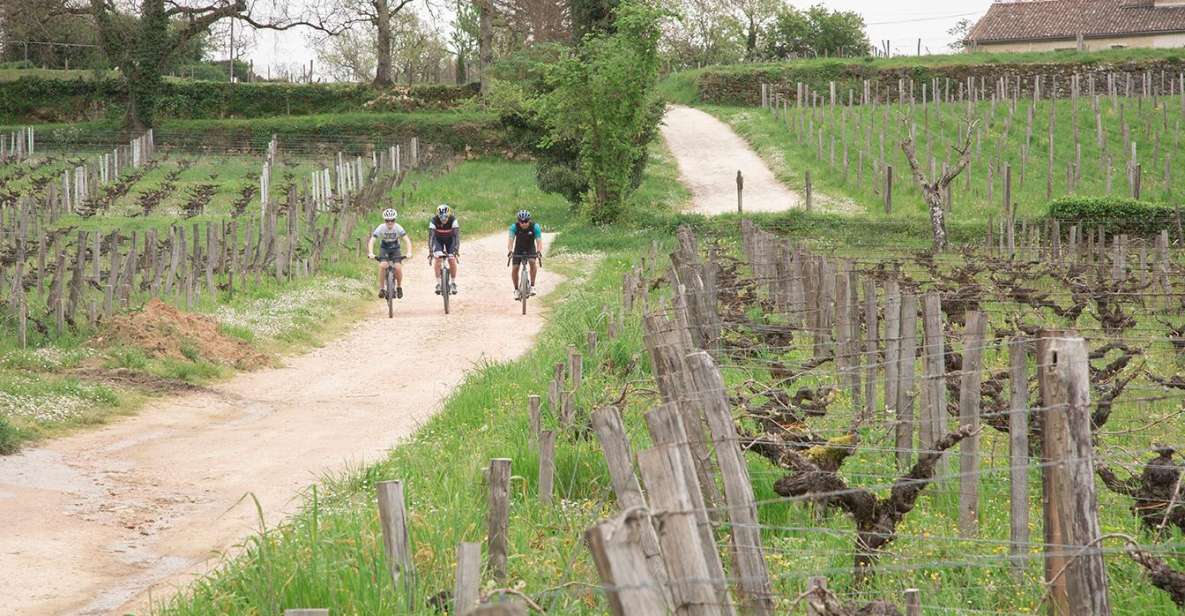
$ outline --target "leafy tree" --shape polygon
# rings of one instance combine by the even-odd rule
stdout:
[[[468,66],[471,59],[477,51],[479,43],[480,28],[478,7],[469,0],[453,0],[453,9],[454,17],[448,39],[451,49],[456,58],[456,83],[461,84],[468,83]]]
[[[547,130],[543,145],[575,149],[577,171],[587,184],[581,202],[587,216],[598,224],[612,222],[618,217],[627,198],[640,183],[645,166],[648,144],[656,135],[663,108],[653,94],[658,72],[657,47],[663,11],[632,0],[627,0],[617,7],[613,32],[592,34],[585,37],[580,48],[551,67],[545,80],[552,89],[539,100],[539,111]]]
[[[790,6],[785,4],[781,4],[776,0],[729,0],[733,8],[739,15],[739,20],[744,28],[744,58],[749,61],[755,60],[758,52],[758,41],[759,33],[775,16],[779,8]]]
[[[854,11],[833,11],[822,5],[815,5],[802,12],[789,5],[783,5],[765,31],[764,51],[767,58],[778,59],[800,56],[844,55],[849,56],[867,55],[871,53],[863,17]]]
[[[668,20],[660,44],[661,53],[671,69],[696,68],[712,64],[726,64],[739,62],[745,57],[743,25],[727,7],[725,0],[681,0],[678,7],[679,19]]]

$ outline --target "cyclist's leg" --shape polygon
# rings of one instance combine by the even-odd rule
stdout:
[[[385,261],[379,261],[378,266],[379,287],[381,291],[385,288],[386,280],[386,271],[389,264]]]
[[[530,259],[530,274],[531,286],[534,287],[537,279],[538,265],[538,259]]]
[[[395,270],[395,278],[397,287],[400,288],[402,287],[403,274],[402,262],[397,259],[393,262],[392,266]]]
[[[519,257],[515,256],[512,260],[511,276],[513,288],[517,290],[519,282],[519,267],[521,262]]]

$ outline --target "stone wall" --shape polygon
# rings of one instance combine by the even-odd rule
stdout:
[[[792,103],[796,101],[799,82],[825,97],[829,97],[830,83],[835,82],[838,99],[846,103],[850,94],[857,103],[862,99],[865,80],[869,82],[870,98],[882,102],[899,100],[902,92],[908,100],[911,91],[916,100],[921,100],[923,84],[937,84],[942,94],[957,99],[961,85],[965,92],[971,79],[978,97],[991,98],[994,92],[1003,91],[1009,96],[1031,97],[1038,83],[1041,97],[1070,97],[1072,77],[1079,76],[1081,95],[1099,94],[1108,95],[1112,84],[1118,94],[1161,96],[1181,93],[1185,70],[1185,61],[1174,58],[1114,63],[1061,63],[920,65],[888,68],[877,67],[870,61],[863,63],[847,61],[824,63],[769,65],[707,69],[696,79],[699,101],[710,104],[754,106],[761,104],[761,83],[771,84],[775,92]]]

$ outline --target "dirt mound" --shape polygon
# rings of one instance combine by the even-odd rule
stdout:
[[[152,357],[195,360],[200,359],[244,369],[259,367],[269,363],[268,356],[256,350],[247,343],[223,334],[215,320],[205,316],[183,312],[154,298],[148,302],[141,311],[118,315],[107,321],[102,334],[96,341],[99,345],[121,344],[141,348]]]

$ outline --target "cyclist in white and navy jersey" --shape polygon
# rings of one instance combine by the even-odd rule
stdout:
[[[394,297],[399,299],[403,298],[402,285],[403,274],[401,262],[404,257],[402,253],[402,242],[407,241],[407,249],[406,256],[410,259],[412,252],[412,241],[402,226],[396,223],[397,211],[392,208],[386,208],[382,214],[384,221],[372,233],[368,245],[368,254],[371,259],[375,258],[374,245],[376,239],[380,240],[379,265],[379,279],[380,283],[379,298],[386,298],[388,292],[392,292],[386,288],[386,272],[389,267],[393,267],[395,272],[396,289],[393,291]]]

